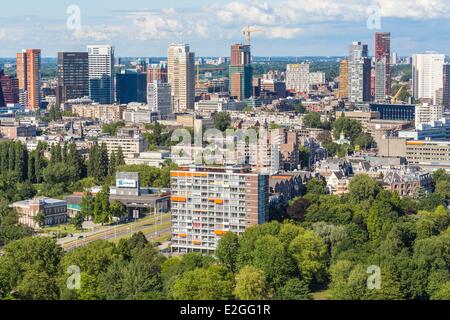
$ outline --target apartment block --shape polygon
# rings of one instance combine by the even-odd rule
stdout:
[[[126,106],[120,105],[107,105],[93,104],[89,105],[83,104],[75,104],[71,106],[72,112],[80,117],[85,118],[92,119],[96,119],[106,123],[113,122],[121,121],[123,117],[123,114],[126,109]]]
[[[268,220],[269,207],[269,176],[251,172],[249,168],[241,167],[196,167],[192,166],[171,172],[172,195],[171,199],[172,215],[172,252],[177,253],[199,252],[205,254],[213,254],[221,237],[228,232],[242,234],[247,229],[252,226],[264,223]]]
[[[124,158],[131,158],[138,154],[147,150],[147,143],[141,135],[137,134],[130,134],[118,133],[118,136],[105,136],[98,139],[99,144],[105,143],[109,154],[113,152],[117,153],[120,146],[123,152]]]

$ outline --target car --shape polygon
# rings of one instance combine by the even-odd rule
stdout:
[[[78,239],[83,239],[84,237],[85,236],[82,235],[78,236]]]

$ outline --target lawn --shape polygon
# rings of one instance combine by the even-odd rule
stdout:
[[[88,231],[90,230],[78,230],[71,224],[61,224],[61,225],[46,227],[40,230],[40,232],[45,233],[62,233],[75,234],[83,233]]]

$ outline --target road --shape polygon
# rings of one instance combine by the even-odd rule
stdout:
[[[122,238],[126,238],[138,232],[142,231],[148,240],[157,239],[169,235],[171,230],[170,222],[171,218],[170,213],[162,216],[162,223],[159,215],[157,221],[154,217],[141,221],[124,225],[115,226],[86,236],[84,238],[72,240],[68,242],[61,242],[60,244],[64,250],[69,251],[81,246],[84,246],[98,240],[113,240]]]

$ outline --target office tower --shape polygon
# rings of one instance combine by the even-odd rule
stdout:
[[[348,86],[349,79],[348,70],[349,65],[348,60],[342,60],[340,63],[339,84],[339,98],[344,99],[348,99],[348,95],[349,91]]]
[[[93,45],[87,47],[89,64],[89,97],[95,102],[102,104],[112,104],[114,101],[114,47],[107,45]]]
[[[443,105],[448,108],[450,108],[450,64],[444,64],[443,69]]]
[[[443,88],[443,75],[445,55],[431,52],[428,52],[424,54],[414,54],[412,64],[412,75],[413,97],[416,99],[425,99],[432,104],[436,103],[437,94],[439,90]]]
[[[2,86],[1,81],[0,83],[0,107],[5,107],[6,105],[5,99],[4,98]]]
[[[250,45],[236,44],[231,46],[231,61],[229,69],[230,89],[230,95],[237,98],[239,100],[243,100],[249,98],[253,95],[253,72],[251,64],[251,56]]]
[[[41,100],[41,76],[40,72],[41,64],[41,49],[27,49],[17,53],[17,75],[19,83],[19,100],[22,105],[32,110],[37,110],[40,108]]]
[[[213,254],[221,237],[229,231],[239,235],[252,226],[264,223],[268,220],[269,193],[268,176],[252,172],[247,168],[210,167],[199,167],[184,168],[171,172],[171,185],[172,195],[171,199],[172,219],[172,251],[178,253],[199,252],[205,254]]]
[[[396,52],[392,52],[391,57],[391,65],[397,65],[398,61],[398,56]]]
[[[371,95],[371,62],[368,56],[368,46],[359,42],[353,42],[350,47],[349,56],[349,102],[363,102],[370,101]]]
[[[4,74],[3,70],[0,70],[0,85],[2,88],[3,96],[5,104],[15,104],[19,103],[19,88],[18,79]]]
[[[147,103],[152,111],[158,112],[162,119],[166,119],[170,117],[173,113],[172,106],[171,91],[171,87],[169,83],[164,83],[160,81],[155,81],[148,84],[147,97]]]
[[[374,89],[374,98],[376,102],[385,102],[387,97],[386,81],[387,83],[388,79],[387,80],[386,65],[387,67],[386,57],[383,57],[375,62],[375,66]]]
[[[81,98],[89,96],[89,67],[88,52],[58,52],[58,77],[57,100],[58,107],[62,103],[66,102],[67,100]]]
[[[287,90],[292,90],[298,92],[309,92],[309,64],[288,64],[286,74],[286,86]]]
[[[155,81],[159,81],[163,83],[167,83],[168,81],[168,75],[167,64],[162,62],[159,64],[153,64],[148,66],[147,71],[147,83],[152,83]]]
[[[194,109],[195,99],[195,56],[194,52],[190,52],[190,47],[186,44],[171,44],[168,50],[168,81],[171,85],[173,106],[176,113],[184,112],[190,109]]]
[[[147,75],[144,73],[139,73],[133,70],[126,70],[125,72],[116,75],[116,99],[118,103],[123,104],[127,104],[132,102],[143,103],[147,103]]]
[[[390,38],[391,36],[389,32],[375,32],[375,59],[376,73],[375,88],[375,101],[386,101],[386,96],[390,96],[390,87],[391,83],[390,78],[391,53],[390,48]]]

